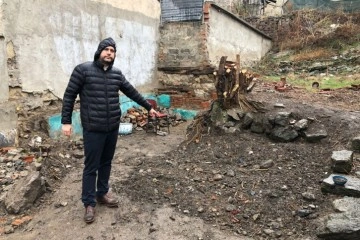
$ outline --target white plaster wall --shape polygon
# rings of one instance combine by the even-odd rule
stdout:
[[[7,101],[9,97],[9,90],[8,79],[7,66],[6,57],[0,57],[0,103],[3,102]],[[3,37],[1,37],[1,32],[0,34],[0,56],[6,56],[6,54],[5,41]]]
[[[117,57],[115,61],[115,66],[120,68],[131,83],[136,86],[140,86],[149,83],[153,80],[157,50],[158,30],[160,15],[160,3],[156,0],[131,0],[75,0],[71,1],[65,0],[52,1],[44,0],[31,1],[11,0],[0,0],[6,3],[5,11],[6,19],[5,33],[6,39],[14,43],[16,56],[18,63],[20,77],[23,91],[28,92],[43,91],[49,89],[57,96],[61,98],[68,82],[70,74],[75,66],[85,61],[92,61],[99,41],[107,37],[112,37],[117,43]]]
[[[238,21],[212,7],[210,10],[208,41],[207,45],[209,54],[209,60],[212,65],[218,66],[221,56],[228,56],[228,60],[232,61],[236,61],[236,55],[240,53],[240,57],[242,66],[249,66],[258,61],[271,49],[271,40],[265,37]]]
[[[4,33],[4,25],[3,23],[4,19],[4,15],[3,13],[4,9],[4,5],[3,0],[0,0],[0,35]]]
[[[4,35],[4,29],[3,20],[4,22],[3,13],[3,0],[0,0],[0,103],[8,100],[9,96],[8,76],[7,67],[6,47]]]

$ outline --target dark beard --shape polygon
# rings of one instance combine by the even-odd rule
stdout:
[[[108,62],[110,61],[106,61],[102,59],[99,60],[102,65],[106,66],[110,66],[114,61]]]

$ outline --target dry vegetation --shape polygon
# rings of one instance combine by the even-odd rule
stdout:
[[[311,50],[311,49],[303,51],[303,52],[292,55],[290,58],[291,61],[295,61],[296,62],[310,60],[318,59],[322,59],[331,57],[334,53],[332,50],[323,48],[317,48],[319,49],[315,49]]]
[[[277,47],[280,51],[288,49],[301,51],[301,50],[305,49],[304,54],[308,56],[310,59],[317,58],[322,56],[326,57],[334,51],[341,50],[347,45],[356,43],[360,41],[360,13],[347,14],[342,12],[321,12],[314,10],[303,10],[292,13],[291,17],[292,21],[286,26],[281,26],[279,29],[275,47]],[[309,49],[313,49],[311,54],[309,54]],[[298,56],[302,61],[304,59]]]

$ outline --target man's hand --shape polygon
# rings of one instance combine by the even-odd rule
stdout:
[[[158,112],[156,110],[152,109],[149,111],[149,115],[151,116],[152,115],[158,116]]]
[[[64,135],[70,137],[72,133],[72,125],[70,124],[63,124],[62,127],[62,131]]]

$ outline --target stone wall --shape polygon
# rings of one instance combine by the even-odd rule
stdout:
[[[180,90],[171,93],[172,107],[201,108],[201,103],[210,97],[211,93],[214,89],[214,79],[213,72],[215,68],[209,65],[207,46],[207,32],[208,26],[200,22],[177,22],[165,24],[160,30],[160,39],[158,61],[158,68],[157,79],[165,88],[178,89]],[[181,89],[183,88],[192,89],[184,93]]]
[[[166,71],[170,71],[173,69],[197,69],[207,67],[208,63],[208,57],[206,45],[207,26],[199,22],[175,22],[173,23],[168,23],[161,27],[160,32],[159,48],[158,61],[158,69]]]
[[[276,44],[276,41],[279,36],[278,37],[278,32],[281,28],[282,31],[289,27],[289,24],[291,20],[291,16],[289,15],[283,15],[285,16],[269,17],[265,18],[257,17],[251,17],[244,19],[252,25],[272,38],[274,43]]]

